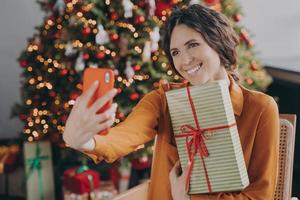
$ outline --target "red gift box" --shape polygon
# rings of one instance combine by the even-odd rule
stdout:
[[[85,193],[89,193],[95,190],[95,189],[99,187],[100,183],[100,176],[98,172],[93,170],[88,169],[82,170],[82,168],[72,168],[74,169],[69,169],[64,172],[64,185],[65,189],[70,191],[73,193],[81,194]]]

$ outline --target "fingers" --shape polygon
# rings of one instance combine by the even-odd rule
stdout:
[[[88,102],[92,97],[96,91],[97,87],[98,89],[99,81],[95,81],[82,96],[83,100],[86,102]]]
[[[172,179],[176,179],[178,176],[177,172],[178,170],[179,165],[180,167],[180,163],[178,159],[175,164],[171,170],[169,174],[169,178]]]
[[[188,162],[186,166],[182,169],[182,172],[181,177],[185,179],[186,179],[186,178],[188,174],[188,170],[190,166],[190,162]]]
[[[96,115],[95,119],[96,123],[100,123],[106,121],[111,118],[115,118],[116,108],[117,110],[117,105],[115,102],[109,109],[102,113]]]
[[[88,136],[93,136],[101,131],[102,131],[109,128],[113,125],[114,121],[114,118],[111,118],[101,123],[96,125],[93,130],[94,131],[92,131],[88,133],[90,135]]]
[[[102,97],[96,100],[90,108],[90,111],[93,113],[95,113],[100,109],[110,100],[116,95],[117,91],[115,88],[113,89],[108,92]]]

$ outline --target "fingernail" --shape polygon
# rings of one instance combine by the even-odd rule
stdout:
[[[97,79],[94,83],[94,85],[98,85],[99,81]]]

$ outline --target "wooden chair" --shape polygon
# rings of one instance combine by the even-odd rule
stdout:
[[[288,114],[280,114],[280,144],[279,151],[280,149],[279,158],[279,172],[278,181],[275,194],[275,200],[287,200],[291,199],[292,181],[293,170],[294,150],[295,141],[296,119],[296,115]]]
[[[291,199],[292,179],[293,169],[294,149],[295,141],[296,119],[296,115],[288,114],[280,114],[280,143],[279,166],[279,172],[278,181],[275,194],[275,200],[287,200]],[[117,196],[114,200],[146,200],[147,198],[148,189],[150,181],[147,181]],[[297,198],[292,198],[293,200],[297,200]]]

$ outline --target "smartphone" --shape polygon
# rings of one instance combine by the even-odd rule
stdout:
[[[109,68],[87,68],[84,70],[83,79],[83,92],[87,91],[90,86],[97,80],[99,81],[98,87],[90,100],[89,99],[88,107],[90,107],[96,100],[104,95],[114,87],[114,80],[115,82],[113,70]],[[112,99],[111,99],[101,108],[97,112],[97,113],[101,113],[110,108],[112,104]],[[98,134],[105,135],[108,133],[108,130],[104,130]]]

